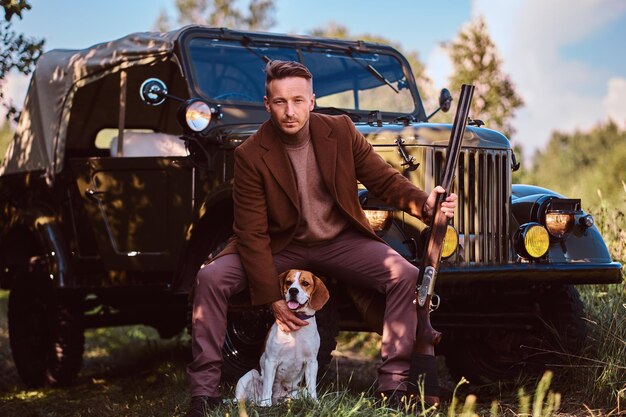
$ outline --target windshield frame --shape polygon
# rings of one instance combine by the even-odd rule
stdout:
[[[216,29],[196,27],[182,33],[178,41],[178,52],[186,78],[189,82],[190,94],[220,105],[225,108],[229,107],[254,110],[265,110],[263,103],[259,102],[230,100],[216,100],[202,91],[197,81],[190,51],[190,45],[194,39],[203,38],[211,40],[237,42],[241,44],[244,49],[256,46],[282,47],[293,51],[299,57],[299,61],[303,62],[303,53],[307,54],[314,50],[326,50],[344,55],[349,59],[348,54],[376,54],[390,56],[396,59],[400,64],[412,101],[413,111],[379,111],[384,121],[391,120],[400,117],[409,117],[415,120],[425,120],[426,116],[413,74],[405,57],[395,49],[387,45],[368,43],[360,41],[351,41],[309,37],[305,36],[294,36],[265,33],[234,31],[226,29]],[[373,111],[347,107],[341,109],[358,115],[360,120],[368,120],[369,115]],[[391,87],[375,75],[377,71],[374,64],[374,71],[368,69],[373,82],[379,82],[383,89]],[[251,50],[250,54],[259,55]],[[314,90],[315,88],[315,73],[314,75]],[[263,61],[262,56],[257,57]]]

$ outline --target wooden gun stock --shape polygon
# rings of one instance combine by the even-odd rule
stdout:
[[[413,393],[417,393],[418,380],[423,374],[424,392],[424,399],[427,404],[438,404],[440,400],[435,355],[435,346],[440,342],[442,335],[431,326],[430,319],[431,303],[443,247],[443,243],[447,228],[447,217],[441,211],[441,205],[450,192],[460,152],[473,94],[474,86],[463,84],[446,154],[446,162],[442,177],[441,185],[445,190],[445,194],[439,194],[436,199],[429,238],[421,267],[416,294],[416,300],[418,323],[417,333],[413,351],[409,376]]]

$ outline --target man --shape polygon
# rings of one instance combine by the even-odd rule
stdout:
[[[292,313],[281,295],[277,274],[289,269],[304,269],[340,280],[349,285],[377,291],[386,295],[386,302],[378,383],[381,392],[398,398],[405,391],[411,351],[415,337],[417,321],[413,299],[418,270],[377,237],[368,222],[357,198],[357,179],[375,195],[407,213],[426,220],[432,217],[436,195],[445,191],[439,186],[428,194],[413,185],[379,156],[347,117],[312,114],[315,100],[311,72],[299,62],[271,61],[266,68],[266,94],[264,104],[271,117],[255,134],[236,149],[233,196],[235,237],[214,261],[199,271],[195,290],[192,321],[192,361],[188,367],[192,400],[189,416],[201,416],[202,410],[220,404],[221,348],[225,337],[227,304],[230,296],[248,288],[253,305],[270,304],[278,325],[285,331],[293,331],[308,324]],[[452,193],[441,206],[447,217],[453,217],[457,196]]]

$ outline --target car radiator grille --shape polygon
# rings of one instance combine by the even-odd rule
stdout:
[[[460,153],[453,190],[459,197],[458,206],[453,223],[459,234],[460,251],[447,261],[456,264],[496,264],[508,262],[510,249],[508,236],[511,189],[510,184],[510,151],[485,149],[464,148]],[[445,149],[441,148],[430,149],[431,157],[427,164],[432,170],[427,177],[434,178],[434,184],[440,184],[442,170],[445,164]]]

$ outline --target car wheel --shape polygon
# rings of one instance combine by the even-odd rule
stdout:
[[[226,336],[222,352],[223,356],[222,379],[233,383],[251,369],[258,368],[260,357],[263,351],[266,335],[275,320],[268,309],[252,309],[246,311],[229,313]],[[321,310],[316,313],[316,321],[320,338],[320,348],[318,352],[318,375],[321,376],[326,370],[332,358],[331,352],[336,348],[336,338],[338,334],[338,313],[336,304],[331,296],[330,300]]]
[[[533,331],[502,329],[493,329],[478,335],[469,333],[452,335],[451,340],[446,340],[446,363],[454,379],[458,381],[461,377],[465,377],[474,386],[489,385],[499,382],[513,382],[524,375],[534,376],[540,374],[551,364],[561,364],[581,352],[587,338],[587,324],[584,318],[584,309],[578,292],[573,286],[563,286],[546,292],[537,301],[538,316],[539,322]]]
[[[52,287],[41,277],[31,281],[32,285],[18,285],[9,292],[8,323],[11,349],[14,362],[21,379],[28,388],[37,388],[47,382],[53,385],[63,386],[73,383],[81,367],[84,347],[84,333],[81,321],[81,310],[73,303],[68,301],[60,302]]]
[[[258,367],[260,357],[264,347],[265,337],[273,322],[273,318],[270,312],[266,309],[250,309],[250,310],[239,312],[229,312],[227,319],[227,329],[224,344],[222,350],[223,361],[222,370],[222,379],[231,382],[235,382],[249,370]]]

